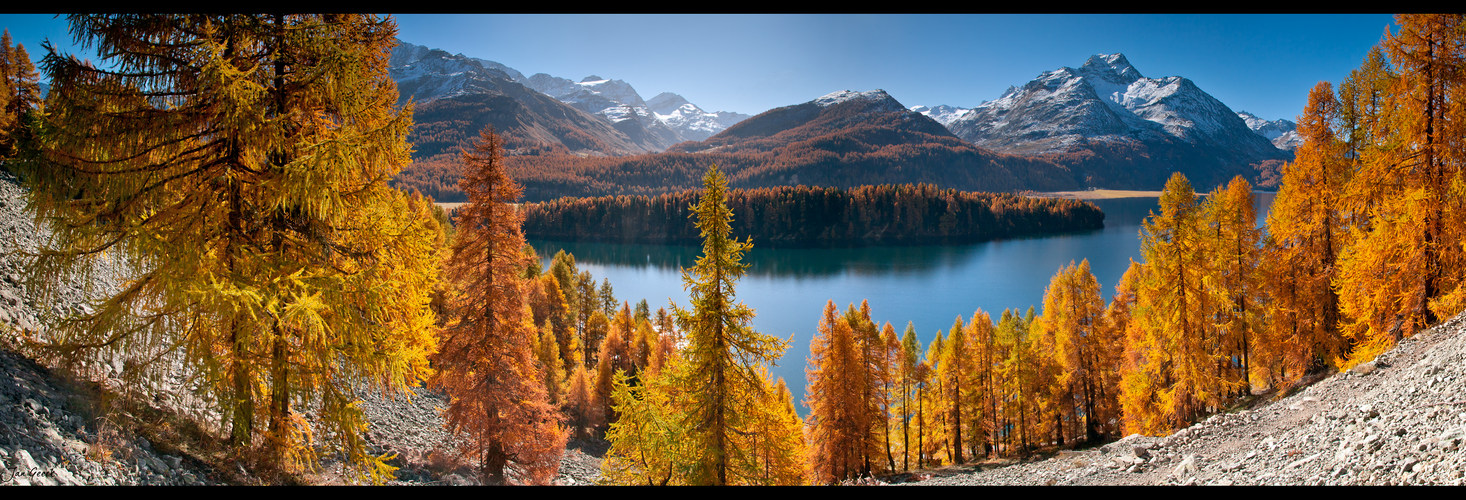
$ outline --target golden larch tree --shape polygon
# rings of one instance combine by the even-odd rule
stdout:
[[[1351,233],[1351,245],[1340,254],[1338,285],[1345,332],[1357,345],[1352,362],[1371,358],[1400,339],[1459,311],[1462,300],[1438,300],[1446,296],[1466,296],[1460,289],[1466,281],[1466,251],[1462,244],[1466,223],[1466,183],[1462,142],[1465,121],[1460,113],[1466,60],[1466,35],[1460,14],[1412,14],[1397,16],[1398,32],[1387,33],[1381,47],[1398,73],[1389,88],[1379,130],[1387,131],[1376,146],[1364,150],[1351,189],[1375,202],[1369,223]]]
[[[1238,175],[1224,186],[1219,186],[1210,193],[1202,207],[1202,223],[1213,237],[1208,243],[1212,262],[1204,279],[1206,291],[1214,308],[1210,316],[1216,335],[1215,352],[1218,365],[1214,376],[1217,396],[1222,404],[1251,394],[1251,356],[1265,318],[1260,268],[1262,231],[1257,226],[1255,200],[1250,183]]]
[[[118,260],[127,276],[122,290],[106,291],[90,312],[58,324],[45,339],[62,357],[120,354],[136,361],[155,360],[176,349],[206,382],[225,419],[236,454],[250,451],[267,420],[267,465],[295,472],[314,465],[313,434],[334,436],[329,442],[364,480],[384,480],[392,468],[367,452],[361,435],[366,423],[354,393],[360,386],[402,391],[429,375],[426,359],[434,350],[434,321],[426,300],[435,283],[442,232],[425,199],[407,196],[386,184],[408,162],[410,109],[396,109],[397,91],[386,70],[396,28],[390,20],[367,15],[125,15],[70,15],[72,34],[83,48],[97,48],[107,64],[95,66],[49,49],[43,64],[52,84],[38,157],[21,165],[39,218],[53,222],[52,239],[32,266],[33,290],[45,301],[61,273],[78,272],[87,278],[103,260]],[[311,420],[303,417],[301,407],[314,408]],[[313,419],[326,431],[310,431]]]
[[[1126,432],[1159,433],[1194,421],[1214,395],[1208,372],[1216,363],[1208,349],[1208,321],[1202,281],[1206,271],[1206,242],[1199,233],[1199,205],[1189,181],[1177,172],[1168,181],[1160,200],[1160,213],[1154,213],[1143,223],[1141,253],[1144,260],[1135,282],[1136,302],[1130,316],[1142,337],[1126,346],[1138,364],[1124,383],[1127,419],[1147,423],[1141,428]]]
[[[1119,339],[1109,337],[1104,324],[1104,304],[1097,279],[1092,275],[1087,258],[1076,266],[1072,261],[1054,276],[1045,292],[1042,316],[1037,327],[1054,340],[1054,349],[1050,354],[1059,368],[1058,385],[1065,390],[1062,404],[1071,405],[1071,414],[1084,419],[1084,435],[1087,442],[1094,443],[1102,436],[1114,433],[1107,422],[1117,416],[1108,411],[1114,406],[1110,401],[1117,396],[1114,375],[1118,375]]]
[[[1350,227],[1345,196],[1353,169],[1345,141],[1334,131],[1334,124],[1341,118],[1340,101],[1334,97],[1331,83],[1321,82],[1310,91],[1307,105],[1299,119],[1298,130],[1304,141],[1295,152],[1295,160],[1284,166],[1282,182],[1267,215],[1267,231],[1270,238],[1264,265],[1259,266],[1269,275],[1265,280],[1271,317],[1265,350],[1276,357],[1271,375],[1280,384],[1300,379],[1304,372],[1340,364],[1347,355],[1347,345],[1339,333],[1338,294],[1332,283],[1338,275],[1337,257],[1348,241]]]
[[[810,410],[806,423],[809,439],[809,458],[811,481],[815,484],[830,484],[859,477],[863,474],[862,459],[868,432],[863,427],[858,414],[863,411],[860,360],[854,332],[846,317],[839,314],[832,299],[825,306],[817,332],[811,342],[811,352],[806,370],[807,384],[805,404]]]

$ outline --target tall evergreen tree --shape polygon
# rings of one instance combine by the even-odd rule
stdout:
[[[749,418],[758,399],[750,397],[763,389],[757,368],[777,360],[787,346],[787,341],[753,331],[749,325],[755,311],[735,299],[735,284],[747,272],[741,256],[752,244],[748,241],[740,242],[732,237],[730,223],[733,216],[726,203],[727,186],[721,172],[714,166],[709,168],[703,182],[704,190],[699,201],[693,208],[693,216],[704,240],[703,253],[694,266],[683,271],[683,283],[690,293],[691,310],[674,307],[679,328],[687,335],[688,345],[685,354],[687,369],[679,373],[679,384],[689,401],[685,416],[690,439],[698,453],[692,460],[691,483],[721,485],[743,483],[752,475],[754,465],[747,450],[738,446],[740,433],[748,433]]]
[[[684,270],[683,281],[690,294],[691,310],[674,306],[673,317],[686,336],[686,345],[655,380],[666,379],[666,385],[650,385],[640,394],[620,389],[625,380],[613,389],[613,406],[621,418],[608,435],[616,460],[612,465],[615,478],[629,478],[641,484],[649,469],[636,465],[640,451],[648,448],[637,443],[657,442],[654,433],[676,428],[677,446],[665,448],[673,475],[653,484],[723,485],[738,484],[767,484],[771,455],[760,451],[770,437],[758,430],[771,423],[766,367],[779,358],[789,342],[756,332],[748,326],[755,312],[735,299],[735,286],[748,267],[740,261],[752,242],[733,240],[730,225],[733,216],[726,203],[726,181],[715,166],[707,169],[702,195],[691,214],[704,239],[703,254],[693,267]],[[670,327],[658,326],[663,338],[676,338]],[[658,421],[671,423],[648,428],[646,423]]]
[[[1136,422],[1146,422],[1145,426],[1126,432],[1157,433],[1194,421],[1204,410],[1204,406],[1213,396],[1207,372],[1216,362],[1207,348],[1209,344],[1203,283],[1206,267],[1205,241],[1199,233],[1199,208],[1197,198],[1187,179],[1178,173],[1171,177],[1160,199],[1160,213],[1151,215],[1143,224],[1141,250],[1144,261],[1135,283],[1136,304],[1132,312],[1132,319],[1142,335],[1126,348],[1140,365],[1128,373],[1124,387],[1127,392],[1124,398],[1127,419]]]
[[[1255,200],[1251,185],[1238,175],[1225,186],[1219,186],[1210,193],[1202,208],[1203,222],[1214,236],[1209,243],[1212,262],[1205,282],[1215,311],[1211,316],[1217,332],[1216,351],[1218,355],[1218,394],[1224,401],[1250,394],[1253,383],[1251,377],[1251,357],[1259,332],[1263,329],[1262,292],[1260,269],[1262,231],[1257,226]]]
[[[806,406],[811,409],[807,423],[809,440],[809,461],[813,484],[828,484],[858,477],[862,474],[861,460],[865,445],[866,434],[857,415],[863,410],[862,401],[860,360],[854,332],[847,318],[838,314],[838,310],[832,300],[825,306],[816,335],[812,340],[807,376]]]
[[[19,151],[20,142],[31,140],[32,134],[28,116],[42,105],[37,72],[24,46],[19,44],[13,45],[7,28],[0,36],[0,161],[16,156]]]
[[[457,232],[447,270],[458,290],[450,307],[452,314],[444,331],[436,381],[452,399],[445,415],[449,430],[464,437],[461,446],[465,454],[477,459],[485,481],[494,484],[505,483],[510,467],[533,482],[546,483],[557,471],[567,436],[551,406],[531,351],[536,332],[523,296],[523,237],[520,231],[520,217],[512,204],[519,199],[520,189],[505,173],[500,138],[487,128],[463,157],[468,169],[459,185],[470,201],[458,210],[456,222]]]
[[[1099,287],[1086,259],[1077,266],[1072,262],[1055,274],[1045,292],[1043,314],[1038,327],[1055,340],[1054,349],[1050,354],[1059,368],[1058,385],[1063,388],[1063,404],[1070,405],[1071,413],[1084,419],[1085,439],[1092,444],[1109,430],[1107,421],[1117,415],[1105,411],[1113,407],[1108,400],[1117,396],[1110,373],[1118,373],[1119,338],[1108,338],[1103,322],[1104,306]]]
[[[902,470],[910,470],[910,459],[912,455],[912,448],[910,444],[912,423],[916,417],[916,412],[912,407],[915,401],[914,394],[920,381],[918,377],[918,368],[920,364],[920,348],[913,323],[909,322],[901,338],[901,348],[899,360],[897,364],[901,388],[900,413],[903,451]]]
[[[1355,231],[1352,243],[1340,256],[1340,310],[1346,319],[1344,328],[1360,348],[1354,353],[1355,361],[1369,359],[1402,338],[1457,312],[1466,301],[1466,250],[1462,244],[1466,223],[1466,174],[1461,141],[1466,124],[1460,111],[1466,79],[1466,32],[1461,14],[1397,15],[1398,32],[1388,33],[1381,45],[1397,72],[1378,129],[1389,133],[1381,137],[1378,146],[1365,149],[1351,186],[1365,198],[1375,202],[1368,225]],[[1457,299],[1440,301],[1449,294]]]
[[[1329,82],[1320,82],[1311,91],[1298,128],[1304,142],[1296,151],[1296,160],[1284,166],[1282,183],[1267,215],[1267,230],[1271,238],[1266,265],[1259,266],[1273,276],[1265,280],[1272,313],[1266,350],[1276,353],[1277,382],[1296,380],[1306,371],[1340,364],[1347,355],[1347,345],[1339,333],[1338,294],[1333,283],[1338,276],[1337,257],[1348,241],[1350,227],[1345,190],[1354,171],[1348,145],[1333,127],[1341,120],[1340,100],[1335,98]]]

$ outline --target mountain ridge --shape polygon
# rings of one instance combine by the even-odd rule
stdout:
[[[1182,76],[1147,78],[1121,53],[1092,55],[1078,68],[1066,67],[1051,70],[951,120],[946,126],[957,136],[976,145],[1005,153],[1044,156],[1081,170],[1088,187],[1159,189],[1173,170],[1183,172],[1199,186],[1215,186],[1239,174],[1256,182],[1265,166],[1292,159],[1290,152],[1280,150],[1252,129],[1235,112]]]

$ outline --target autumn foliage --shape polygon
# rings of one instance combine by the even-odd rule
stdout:
[[[108,64],[96,66],[48,49],[43,65],[53,85],[38,124],[35,153],[16,166],[32,190],[32,205],[53,227],[54,238],[32,266],[38,298],[50,297],[59,276],[75,272],[83,276],[114,258],[125,277],[121,290],[106,291],[87,313],[61,321],[42,339],[49,351],[69,359],[120,356],[136,364],[135,380],[158,376],[167,352],[179,352],[185,367],[200,377],[224,418],[233,455],[251,457],[262,443],[262,469],[286,474],[307,473],[316,468],[318,451],[340,454],[357,480],[384,481],[394,469],[364,446],[366,421],[355,394],[363,389],[403,392],[432,373],[426,358],[436,350],[434,319],[427,300],[435,285],[442,232],[427,200],[392,189],[386,182],[408,162],[410,109],[399,109],[387,64],[395,28],[390,20],[364,15],[71,15],[72,32],[82,47],[99,49]]]
[[[464,161],[474,169],[462,176],[462,189],[469,194],[470,203],[458,211],[455,221],[457,231],[445,270],[456,290],[448,305],[450,316],[443,333],[441,353],[434,359],[440,371],[434,381],[452,398],[446,413],[448,429],[464,437],[463,452],[478,461],[485,480],[490,483],[505,483],[509,467],[515,469],[519,476],[535,483],[547,483],[557,470],[567,437],[551,404],[532,347],[540,336],[523,296],[523,242],[519,217],[512,204],[519,196],[519,188],[504,174],[500,142],[491,130],[483,131]]]

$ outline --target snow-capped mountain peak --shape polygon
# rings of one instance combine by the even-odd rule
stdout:
[[[683,106],[691,103],[678,94],[668,92],[664,92],[646,101],[648,107],[658,114],[665,115],[671,114]]]
[[[680,95],[668,92],[664,92],[646,101],[646,106],[654,113],[656,118],[678,132],[683,138],[693,141],[701,141],[749,117],[741,113],[723,112],[707,112],[688,101]]]
[[[1188,142],[1231,133],[1246,128],[1231,110],[1184,77],[1145,78],[1122,53],[1093,55],[1078,69],[1066,67],[1046,72],[1027,84],[1012,88],[997,100],[987,102],[947,124],[957,135],[981,145],[1017,152],[1050,152],[1064,150],[1083,138],[1110,137],[1170,137]]]
[[[1130,63],[1123,54],[1116,53],[1114,54],[1098,54],[1090,57],[1079,69],[1080,73],[1097,76],[1115,82],[1128,84],[1144,77]]]
[[[836,91],[817,98],[813,102],[820,107],[825,107],[853,100],[866,100],[879,102],[884,101],[895,101],[883,90],[878,89],[870,91],[858,92],[847,90]]]
[[[1288,155],[1250,129],[1235,112],[1182,76],[1151,78],[1143,76],[1122,53],[1092,55],[1079,68],[1063,67],[1042,73],[1032,81],[1010,89],[997,99],[984,103],[945,124],[955,135],[979,146],[1013,154],[1044,154],[1086,150],[1118,151],[1117,147],[1136,152],[1128,158],[1144,157],[1159,158],[1185,158],[1189,168],[1199,168],[1200,162],[1220,165],[1221,169],[1206,175],[1251,172],[1250,165],[1267,160],[1287,159]],[[1110,173],[1098,178],[1102,182],[1134,182],[1122,179],[1125,174]],[[1159,171],[1143,174],[1156,176],[1149,181],[1165,182]]]

